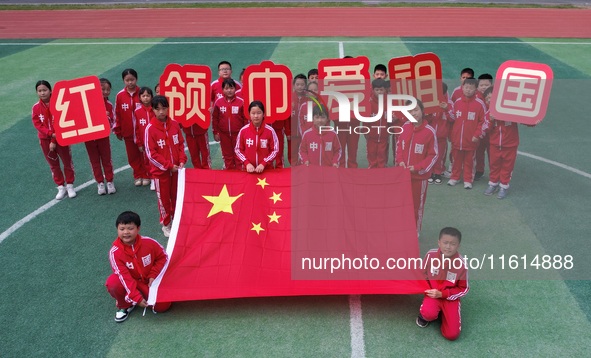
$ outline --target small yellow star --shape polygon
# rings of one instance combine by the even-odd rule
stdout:
[[[264,190],[265,186],[270,185],[266,182],[266,178],[260,179],[261,178],[257,178],[258,182],[256,185],[259,186],[261,186]]]
[[[261,223],[255,224],[256,223],[252,223],[253,227],[249,230],[256,231],[257,235],[261,234],[260,233],[260,231],[266,231],[261,227]]]
[[[269,219],[269,223],[274,222],[279,223],[278,219],[282,216],[281,215],[277,215],[275,211],[274,211],[272,215],[266,215],[268,216],[270,220]]]
[[[276,194],[278,193],[273,192],[273,196],[268,199],[275,201],[274,202],[275,205],[277,201],[282,201],[281,196],[282,193]]]
[[[202,197],[213,204],[213,205],[207,217],[210,217],[220,212],[224,212],[228,213],[233,214],[232,205],[234,202],[244,194],[242,193],[237,196],[229,196],[229,194],[226,185],[224,185],[219,195],[217,196],[207,196],[203,195]]]

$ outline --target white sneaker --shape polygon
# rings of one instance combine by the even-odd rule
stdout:
[[[62,200],[66,195],[67,194],[66,189],[63,185],[57,186],[58,192],[55,198],[57,200]]]
[[[150,185],[150,179],[142,179],[142,184],[143,186],[147,186]]]
[[[456,180],[450,179],[447,184],[447,185],[451,186],[455,186],[458,182],[458,180]]]
[[[164,236],[168,238],[170,236],[171,230],[171,223],[167,224],[169,225],[163,226],[162,225],[162,229]]]
[[[134,181],[134,185],[137,186],[141,186],[142,184],[142,180],[141,178],[139,179],[135,179]]]
[[[113,182],[107,182],[107,192],[108,194],[112,194],[116,193],[116,189]]]
[[[98,188],[97,193],[98,191],[98,195],[104,195],[108,192],[106,192],[105,184],[103,182],[99,182],[97,186]]]
[[[442,174],[443,177],[447,178],[451,178],[451,171],[444,171]]]
[[[155,183],[154,179],[151,179],[150,184],[150,189],[151,191],[155,191],[156,190],[155,187]]]
[[[472,189],[472,183],[466,182],[464,182],[464,189]]]
[[[75,198],[77,194],[76,193],[75,188],[74,190],[73,184],[67,184],[66,187],[67,194],[69,198]]]

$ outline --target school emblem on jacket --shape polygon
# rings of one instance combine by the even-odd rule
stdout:
[[[178,144],[179,144],[178,134],[174,134],[172,137],[173,141],[173,144],[177,145]]]
[[[142,262],[144,267],[145,267],[151,264],[151,254],[149,254],[143,257],[142,258]]]
[[[260,147],[264,149],[266,149],[268,144],[268,140],[266,139],[261,139],[260,142]]]
[[[325,145],[325,151],[332,151],[332,142],[326,142]]]
[[[133,262],[126,262],[126,267],[131,270],[135,269],[134,268]]]
[[[448,281],[452,283],[455,283],[457,275],[456,273],[451,272],[447,272],[446,282],[447,281]]]
[[[239,107],[237,106],[232,106],[231,112],[233,113],[231,114],[238,114],[239,112]]]
[[[417,154],[422,154],[424,149],[424,144],[415,144],[415,146],[414,153]]]

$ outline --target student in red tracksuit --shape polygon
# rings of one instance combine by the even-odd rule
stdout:
[[[488,187],[483,194],[488,196],[493,195],[499,188],[497,199],[503,199],[506,197],[515,164],[519,142],[519,137],[518,124],[514,122],[503,121],[495,118],[487,111],[487,117],[488,131],[490,140],[489,147],[489,178]],[[493,90],[492,86],[485,91],[485,101],[488,109],[490,106],[490,102]]]
[[[148,295],[151,284],[160,273],[168,260],[166,252],[158,242],[148,237],[143,237],[139,234],[141,223],[139,215],[133,212],[128,211],[120,214],[116,221],[116,225],[118,236],[109,252],[109,259],[113,273],[107,279],[105,285],[109,293],[116,301],[117,312],[114,320],[119,323],[127,319],[130,313],[136,305],[144,308],[148,306],[146,299]],[[171,302],[158,302],[153,307],[154,312],[164,312],[170,308]]]
[[[115,116],[116,122],[113,131],[119,140],[124,140],[128,161],[132,169],[135,186],[149,185],[151,181],[147,178],[148,170],[144,164],[143,156],[138,147],[135,141],[134,121],[135,121],[134,111],[141,106],[138,91],[137,80],[138,76],[135,70],[129,68],[122,71],[122,77],[125,87],[117,94],[115,104]]]
[[[236,87],[236,83],[233,79],[229,78],[223,81],[223,91],[224,95],[215,101],[212,114],[212,124],[214,139],[220,144],[224,165],[224,169],[229,170],[241,169],[241,162],[235,155],[234,150],[239,131],[248,122],[244,114],[244,103],[243,99],[235,95]]]
[[[211,82],[211,103],[213,104],[218,99],[224,96],[223,87],[223,82],[227,79],[231,79],[232,71],[232,67],[229,61],[221,61],[218,65],[218,70],[219,78]],[[243,87],[239,81],[235,81],[235,90],[238,91]]]
[[[71,198],[75,197],[76,193],[73,185],[75,178],[75,174],[72,159],[71,150],[69,146],[62,146],[57,143],[53,120],[53,116],[50,110],[50,100],[52,91],[50,83],[44,80],[41,80],[37,82],[35,87],[39,100],[32,108],[32,122],[38,132],[39,143],[45,158],[49,165],[54,182],[58,185],[58,192],[55,198],[59,200],[63,199],[66,195]],[[63,173],[60,164],[60,157],[64,167]]]
[[[425,275],[430,287],[425,293],[419,315],[416,320],[417,325],[422,328],[427,327],[430,321],[435,321],[441,314],[441,333],[447,340],[456,340],[461,332],[461,298],[469,292],[468,272],[464,260],[458,251],[461,241],[461,231],[451,227],[445,227],[440,232],[438,242],[438,249],[431,249],[424,258]]]
[[[438,154],[438,147],[435,130],[424,121],[424,107],[421,101],[417,99],[417,106],[413,109],[409,111],[416,121],[416,123],[408,121],[402,126],[402,132],[399,136],[397,143],[396,156],[396,165],[405,168],[409,168],[411,175],[411,182],[416,223],[417,233],[419,233],[421,229],[428,184],[427,180],[430,176],[437,160]]]
[[[438,184],[442,183],[443,172],[445,171],[445,163],[447,154],[448,138],[450,125],[453,121],[455,116],[453,108],[453,104],[449,98],[447,92],[447,85],[442,82],[444,97],[440,103],[437,112],[425,117],[431,127],[435,128],[438,145],[438,159],[433,169],[433,174],[428,180],[429,184],[433,183]]]
[[[473,69],[471,68],[465,68],[461,70],[460,75],[460,85],[453,90],[451,98],[452,102],[454,102],[461,97],[463,93],[462,90],[462,85],[465,79],[470,78],[474,78],[475,73]]]
[[[372,95],[370,99],[371,107],[371,116],[374,116],[378,113],[380,105],[378,101],[382,100],[382,115],[378,121],[368,124],[369,133],[365,134],[368,165],[368,169],[377,168],[385,168],[388,161],[389,145],[390,135],[388,132],[387,113],[385,100],[388,89],[388,83],[383,79],[379,78],[372,81]]]
[[[114,173],[112,163],[110,141],[109,137],[98,139],[85,142],[85,144],[93,173],[97,186],[98,195],[113,194],[117,191],[113,183],[114,177]],[[114,124],[114,107],[108,98],[111,91],[111,84],[109,80],[105,78],[101,78],[100,80],[107,116],[111,129]],[[104,182],[106,178],[107,186]]]
[[[328,113],[327,108],[322,105],[313,107],[313,127],[304,132],[300,146],[299,153],[300,162],[305,165],[324,166],[333,166],[338,168],[341,154],[341,146],[336,133],[329,124]]]
[[[144,167],[148,169],[148,173],[145,178],[150,180],[150,189],[155,191],[155,185],[152,176],[149,172],[150,164],[145,151],[144,136],[146,127],[154,116],[152,109],[151,102],[154,95],[150,87],[141,87],[139,91],[139,95],[141,103],[141,106],[134,111],[135,122],[134,122],[135,142],[140,152],[141,152],[144,163]]]
[[[470,78],[464,80],[462,87],[464,93],[459,99],[454,102],[455,119],[452,131],[452,152],[453,160],[451,177],[447,185],[453,186],[458,183],[463,171],[464,189],[471,189],[474,176],[474,169],[475,153],[478,143],[482,138],[485,132],[485,128],[483,129],[485,109],[485,104],[476,94],[476,89],[477,83],[476,79]]]
[[[297,128],[297,132],[300,139],[307,130],[313,127],[313,123],[312,120],[308,121],[308,101],[312,102],[313,106],[316,105],[316,106],[321,105],[321,100],[318,93],[318,83],[313,81],[307,83],[306,90],[306,96],[300,106],[298,113]],[[299,151],[299,144],[297,150]]]
[[[248,173],[261,173],[266,169],[272,168],[272,163],[278,152],[278,139],[272,127],[264,123],[264,106],[262,102],[258,101],[252,101],[249,106],[249,113],[252,121],[240,130],[236,143],[235,152],[237,156],[243,163]]]
[[[302,106],[308,99],[306,92],[307,80],[306,75],[300,73],[294,77],[292,85],[293,89],[291,105],[291,115],[286,121],[276,121],[271,125],[275,130],[279,140],[279,150],[276,162],[276,168],[282,168],[284,159],[284,147],[282,135],[285,134],[288,146],[288,161],[292,166],[292,155],[294,159],[293,165],[297,160],[297,152],[299,149],[299,145],[301,138],[298,133],[292,131],[292,123],[296,123],[299,119],[299,113]],[[279,122],[284,122],[282,130],[283,132],[276,130],[282,126]],[[295,144],[292,150],[292,143]]]
[[[479,141],[478,146],[476,150],[475,157],[475,174],[474,181],[480,180],[484,174],[485,164],[485,153],[487,154],[487,158],[490,162],[490,151],[488,150],[489,144],[489,138],[488,133],[485,133],[483,138]],[[484,93],[493,83],[493,78],[491,74],[486,73],[478,76],[477,94],[481,100],[485,101]]]
[[[178,174],[178,170],[183,168],[187,161],[187,157],[184,150],[184,139],[179,124],[168,116],[169,104],[165,96],[155,96],[152,101],[152,106],[155,116],[146,129],[144,142],[146,153],[150,161],[151,169],[151,173],[154,177],[158,200],[158,204],[160,215],[160,221],[164,235],[169,237],[176,204]]]

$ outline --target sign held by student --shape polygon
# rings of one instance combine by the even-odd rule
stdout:
[[[255,100],[261,101],[265,107],[265,123],[270,124],[278,120],[286,120],[291,116],[292,76],[291,70],[287,66],[273,63],[272,61],[266,60],[257,65],[251,65],[246,68],[243,77],[243,87],[242,91],[245,106],[248,107],[251,102]],[[250,114],[246,108],[245,113],[246,117],[250,120]]]

